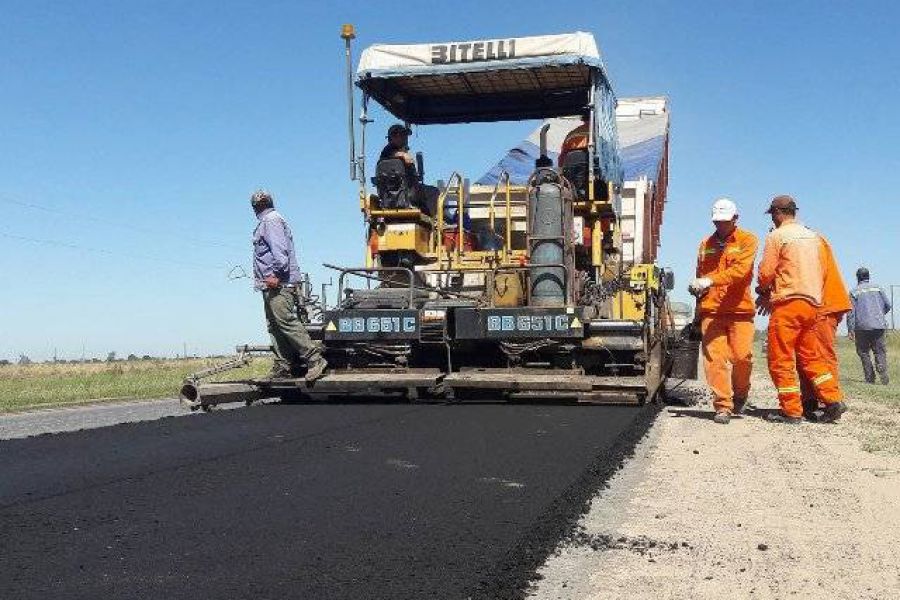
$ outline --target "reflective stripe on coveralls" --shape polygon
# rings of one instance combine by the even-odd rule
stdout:
[[[699,247],[695,277],[708,277],[712,282],[710,289],[698,302],[698,311],[701,316],[703,366],[707,382],[714,396],[713,405],[716,412],[733,412],[735,398],[746,399],[750,389],[755,307],[750,291],[753,275],[753,269],[758,243],[756,236],[748,231],[737,228],[725,239],[721,241],[715,233],[702,241]]]
[[[815,339],[818,346],[816,350],[828,364],[837,381],[839,389],[839,364],[835,349],[836,331],[843,317],[852,307],[848,291],[841,274],[829,242],[819,233],[824,281],[823,286],[822,305],[818,311],[819,317],[815,328],[816,334]],[[803,374],[798,363],[797,368],[800,378],[804,409],[812,411],[819,407],[814,386]]]
[[[749,393],[752,367],[752,351],[754,332],[753,317],[713,316],[703,318],[701,322],[703,363],[706,380],[713,394],[713,405],[716,412],[732,412],[734,408],[733,398],[746,399]]]
[[[815,335],[814,337],[815,351],[829,367],[830,373],[834,375],[839,392],[839,398],[843,400],[843,393],[840,387],[839,364],[835,348],[837,329],[841,319],[841,314],[832,313],[819,317],[814,328]],[[815,410],[818,406],[818,399],[814,385],[803,373],[798,360],[796,367],[799,375],[801,391],[804,407],[810,410]]]
[[[700,299],[698,308],[701,315],[740,315],[754,317],[756,310],[750,291],[753,277],[753,268],[758,246],[757,236],[746,230],[737,227],[727,239],[720,241],[715,233],[702,241],[699,247],[696,268],[696,277],[707,277],[712,281],[712,285],[706,294]]]
[[[770,374],[777,389],[782,412],[789,417],[802,417],[802,411],[799,380],[794,366],[799,363],[801,371],[814,385],[817,397],[828,405],[841,400],[841,394],[837,380],[829,365],[818,351],[819,343],[816,338],[816,327],[818,320],[817,307],[805,300],[797,298],[778,303],[773,307],[768,328],[768,365]]]

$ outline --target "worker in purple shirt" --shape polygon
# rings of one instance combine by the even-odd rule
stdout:
[[[276,379],[296,376],[306,364],[306,381],[313,381],[323,376],[327,364],[318,345],[312,341],[298,314],[298,308],[301,304],[300,291],[300,275],[291,231],[285,220],[275,209],[272,195],[264,190],[258,190],[251,195],[251,205],[258,219],[258,223],[253,234],[253,261],[255,288],[262,292],[267,325],[276,357],[271,376]]]
[[[883,385],[888,385],[889,381],[885,339],[885,331],[887,327],[885,316],[892,308],[889,298],[881,287],[870,282],[869,270],[865,267],[860,267],[856,274],[858,285],[849,292],[852,308],[847,321],[848,337],[855,342],[857,353],[862,362],[866,383],[875,383],[875,371],[877,370]],[[875,362],[874,369],[870,354],[874,354]]]

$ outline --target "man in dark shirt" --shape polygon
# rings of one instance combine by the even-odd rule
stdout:
[[[379,161],[392,158],[398,158],[404,160],[408,188],[413,191],[414,203],[427,214],[432,215],[435,210],[438,194],[437,188],[419,183],[415,162],[409,150],[408,143],[408,138],[411,132],[409,128],[401,124],[394,124],[389,128],[387,136],[388,144],[383,148],[379,157]]]
[[[885,385],[889,383],[888,363],[886,354],[885,333],[887,322],[885,317],[892,309],[891,303],[883,288],[869,281],[870,276],[868,268],[860,267],[856,274],[858,286],[850,291],[852,310],[848,318],[848,336],[855,341],[856,350],[862,362],[866,383],[875,383],[875,370],[880,375],[881,383]],[[874,368],[869,354],[874,353],[875,361]]]
[[[384,160],[390,158],[399,158],[403,159],[407,166],[407,171],[415,175],[415,164],[413,159],[409,152],[408,141],[408,137],[411,133],[410,129],[401,124],[394,124],[389,128],[387,136],[388,142],[381,152],[379,160]]]

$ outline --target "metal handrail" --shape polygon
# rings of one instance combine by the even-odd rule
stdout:
[[[455,170],[450,176],[444,189],[438,198],[437,215],[438,219],[436,247],[437,260],[439,265],[442,258],[442,254],[444,227],[444,203],[448,194],[453,187],[454,177],[457,181],[457,192],[460,197],[463,181],[462,176]],[[460,210],[460,203],[457,204],[458,219],[461,219]],[[458,234],[461,229],[458,222]]]
[[[504,256],[503,261],[508,263],[512,248],[512,225],[511,202],[511,183],[508,176],[507,178],[506,195],[506,230]],[[527,197],[525,203],[527,212]]]
[[[384,283],[390,283],[392,282],[376,276],[363,274],[367,272],[374,272],[401,269],[410,270],[406,268],[393,268],[389,267],[377,268],[353,268],[347,269],[326,263],[322,263],[324,267],[353,274],[369,281],[376,281]],[[458,293],[432,286],[427,285],[415,285],[411,286],[411,297],[413,292],[419,292],[434,293],[440,296],[449,297],[459,297],[468,298],[464,294]],[[342,286],[342,280],[339,279],[339,293]],[[444,271],[433,271],[429,273],[439,273]]]
[[[346,275],[356,275],[368,279],[372,277],[366,274],[370,273],[389,272],[404,272],[408,274],[409,280],[409,297],[408,308],[413,308],[415,302],[414,298],[415,284],[413,271],[405,267],[368,267],[346,268],[328,264],[323,264],[325,267],[337,270],[341,273],[338,282],[338,292],[340,295],[343,291],[343,282]],[[379,281],[385,281],[380,278],[375,278]]]
[[[505,177],[506,185],[506,233],[504,241],[503,258],[504,262],[508,259],[511,243],[510,231],[511,225],[511,202],[510,175],[508,171],[504,169],[500,173],[491,195],[489,203],[489,225],[492,236],[497,236],[495,228],[495,200],[501,183]]]

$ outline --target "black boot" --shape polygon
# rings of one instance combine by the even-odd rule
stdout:
[[[766,416],[766,420],[773,423],[787,424],[794,425],[801,424],[803,420],[802,417],[791,417],[786,415],[782,413],[777,413]]]
[[[822,416],[819,420],[820,422],[829,423],[833,423],[839,421],[843,413],[847,411],[847,406],[843,401],[832,403],[827,405],[824,410]]]

